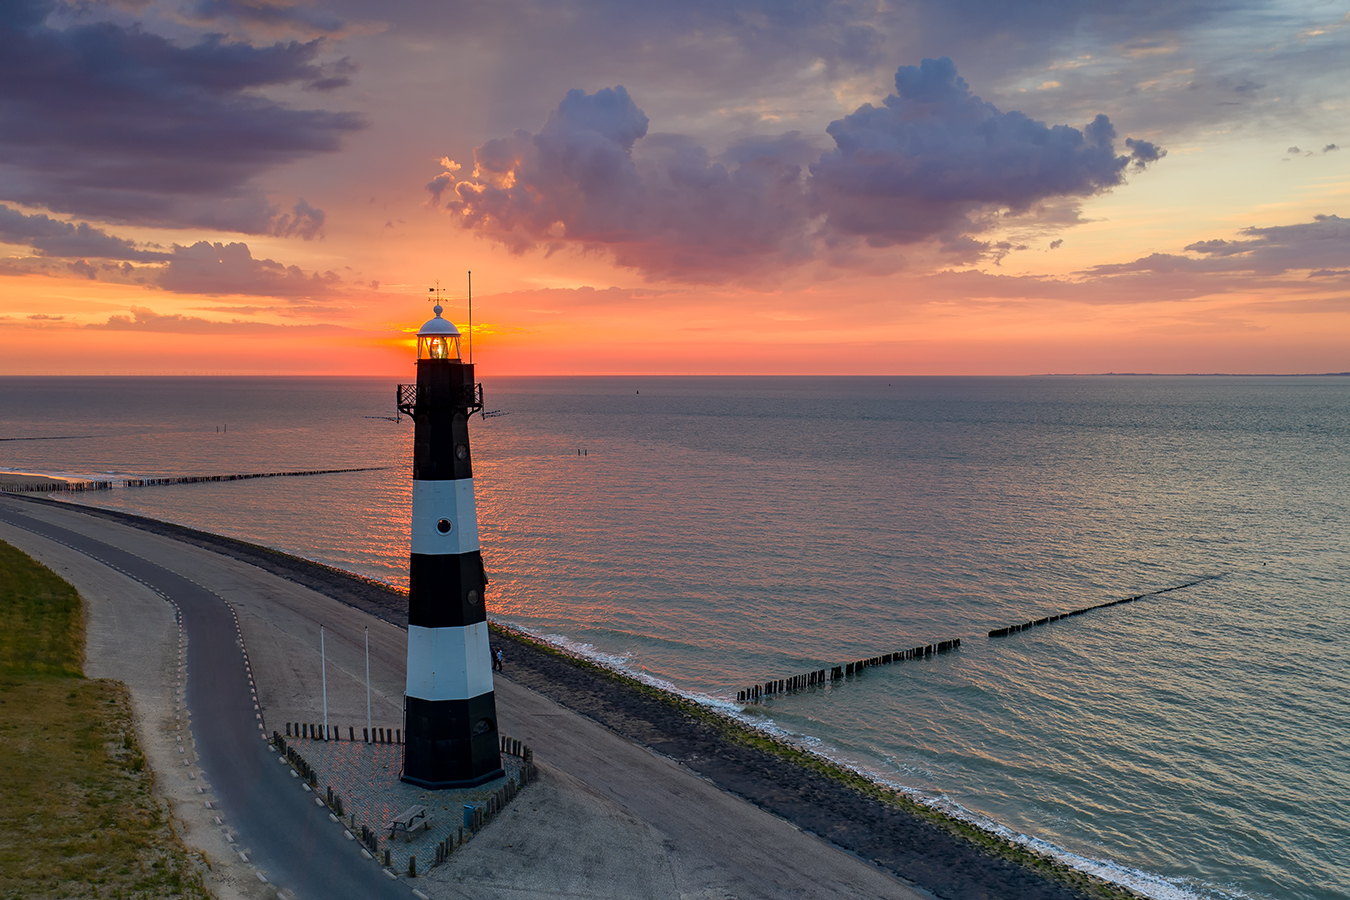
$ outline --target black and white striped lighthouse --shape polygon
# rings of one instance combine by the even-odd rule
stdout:
[[[482,409],[481,387],[474,382],[474,368],[460,359],[460,332],[442,316],[443,308],[437,303],[434,316],[418,332],[417,385],[399,385],[398,409],[412,417],[415,425],[409,598],[407,675],[404,717],[405,742],[402,781],[433,789],[475,786],[503,776],[484,595],[486,581],[478,535],[468,427],[471,414]]]

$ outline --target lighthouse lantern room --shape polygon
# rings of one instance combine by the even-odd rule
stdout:
[[[407,678],[405,694],[403,781],[433,789],[476,786],[503,776],[494,693],[485,601],[486,578],[479,545],[468,428],[469,416],[482,409],[481,387],[475,383],[473,365],[461,361],[459,329],[442,317],[443,307],[437,302],[435,316],[418,331],[417,383],[398,386],[398,411],[414,419],[413,484],[409,595]]]

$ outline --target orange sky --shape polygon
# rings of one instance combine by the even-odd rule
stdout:
[[[76,57],[70,77],[0,79],[13,122],[0,122],[0,374],[408,374],[414,354],[406,336],[431,314],[426,289],[440,280],[462,330],[465,271],[474,270],[475,361],[484,375],[608,373],[1032,374],[1082,372],[1327,372],[1350,370],[1350,193],[1346,21],[1315,3],[1277,3],[1273,18],[1158,1],[1159,15],[1127,21],[1077,10],[1039,21],[1005,17],[993,3],[857,5],[787,8],[728,2],[725,16],[663,7],[614,19],[604,4],[511,2],[464,18],[360,3],[257,3],[228,14],[170,2],[110,3],[84,19],[25,0],[0,19],[19,67],[62,44]]]

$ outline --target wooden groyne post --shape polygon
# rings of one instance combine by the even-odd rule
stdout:
[[[1186,583],[1135,595],[1059,614],[1044,617],[1019,624],[990,630],[987,635],[991,638],[999,638],[1090,612],[1129,603],[1196,585],[1218,576],[1207,576]]]
[[[961,646],[961,640],[956,638],[935,643],[884,654],[838,665],[787,678],[768,681],[737,692],[737,701],[743,703],[755,703],[767,696],[801,691],[862,674],[868,668],[927,658],[957,649]]]

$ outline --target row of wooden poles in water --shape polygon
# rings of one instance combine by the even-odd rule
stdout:
[[[868,668],[924,658],[948,652],[961,647],[961,640],[957,638],[900,651],[884,654],[783,679],[769,681],[738,692],[738,702],[754,703],[766,696],[793,692],[858,675]]]
[[[771,680],[738,692],[737,701],[743,703],[755,703],[768,696],[795,692],[858,675],[871,667],[932,657],[961,647],[961,640],[957,638],[902,651],[890,653],[783,679]],[[1089,612],[1128,603],[1195,585],[1216,576],[1207,576],[1186,583],[1135,595],[1060,614],[1044,617],[1021,624],[990,630],[987,635],[991,638],[998,638]]]
[[[1178,590],[1198,584],[1209,578],[1201,578],[1187,583],[1127,597],[1026,622],[1021,624],[991,630],[987,633],[990,638],[1005,637],[1032,628],[1097,610],[1103,609]]]
[[[156,478],[126,478],[123,483],[125,487],[138,487],[235,481],[262,478],[304,476],[347,473],[379,470],[389,467],[360,467],[339,469],[237,474],[202,476],[175,476]],[[116,481],[58,481],[24,484],[3,484],[0,489],[6,492],[49,492],[56,491],[79,492],[112,489]]]

